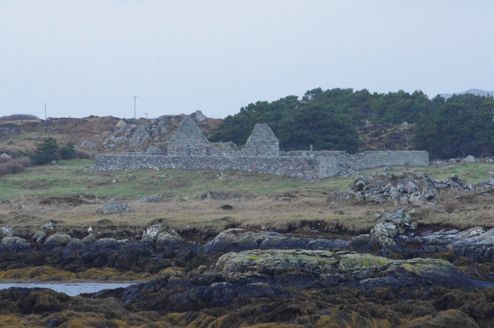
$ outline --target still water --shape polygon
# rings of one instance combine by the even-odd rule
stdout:
[[[53,290],[57,292],[63,292],[70,296],[74,296],[78,295],[82,293],[90,293],[97,292],[104,289],[112,289],[129,286],[132,283],[84,283],[74,282],[72,283],[0,283],[0,289],[7,289],[12,287],[33,288],[48,288]]]

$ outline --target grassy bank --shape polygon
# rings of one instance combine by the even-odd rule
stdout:
[[[210,191],[221,191],[225,193],[236,193],[256,196],[281,194],[307,187],[330,190],[347,189],[354,177],[324,179],[318,182],[309,184],[297,179],[245,172],[233,171],[208,171],[156,170],[132,170],[112,172],[87,172],[92,164],[91,160],[62,161],[56,165],[48,165],[29,168],[24,173],[4,176],[0,179],[0,198],[14,198],[37,195],[48,196],[68,196],[91,195],[96,197],[123,198],[135,199],[152,194],[163,194],[171,196],[191,197],[195,198]],[[453,174],[458,175],[469,183],[473,183],[491,177],[487,172],[492,168],[492,164],[481,163],[419,168],[437,179],[444,179]],[[398,172],[404,168],[394,168],[393,171]],[[380,168],[359,173],[365,174]]]

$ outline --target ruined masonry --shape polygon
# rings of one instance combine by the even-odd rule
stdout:
[[[244,147],[239,150],[231,143],[210,143],[192,118],[187,117],[181,124],[176,133],[168,142],[168,154],[156,154],[130,153],[118,155],[103,155],[95,157],[93,171],[107,171],[131,169],[172,169],[195,170],[201,169],[222,170],[237,170],[272,174],[303,179],[309,181],[335,176],[342,176],[353,173],[359,170],[383,166],[428,166],[429,161],[427,151],[372,151],[351,155],[343,151],[302,151],[280,152],[279,147],[279,141],[271,129],[265,124],[256,124]]]

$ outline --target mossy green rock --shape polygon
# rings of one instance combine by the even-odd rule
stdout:
[[[252,250],[237,253],[233,252],[225,254],[218,259],[215,269],[215,271],[229,281],[255,277],[270,277],[278,275],[307,276],[307,275],[332,273],[342,271],[351,271],[372,268],[379,268],[387,265],[391,261],[385,258],[366,254],[338,254],[329,251],[307,250]]]

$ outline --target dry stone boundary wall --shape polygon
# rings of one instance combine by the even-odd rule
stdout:
[[[135,169],[152,169],[213,170],[235,170],[257,172],[304,179],[310,181],[328,177],[345,175],[358,170],[382,166],[428,166],[428,153],[423,151],[384,151],[380,152],[366,152],[353,155],[343,152],[335,152],[331,155],[327,154],[319,154],[325,152],[306,152],[306,156],[293,156],[287,152],[278,157],[249,157],[245,156],[239,157],[217,156],[181,156],[129,154],[123,155],[111,155],[95,156],[93,170],[98,171],[109,171]]]

